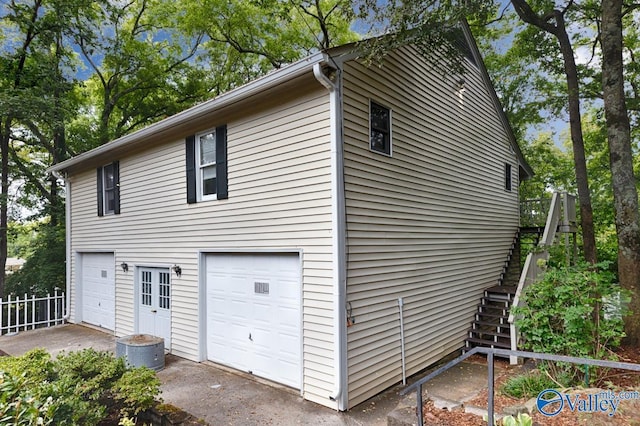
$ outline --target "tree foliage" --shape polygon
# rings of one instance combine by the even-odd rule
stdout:
[[[53,293],[55,289],[64,290],[64,280],[66,268],[65,235],[64,223],[52,226],[48,223],[41,223],[37,232],[36,237],[32,239],[29,248],[30,254],[22,268],[7,277],[6,286],[6,292],[17,295],[34,295],[38,297]]]
[[[10,212],[20,217],[25,210],[35,219],[49,217],[40,228],[32,253],[33,260],[25,266],[25,270],[11,278],[11,291],[30,289],[48,291],[64,285],[63,263],[64,245],[60,239],[64,213],[60,183],[57,177],[45,175],[46,168],[65,159],[122,136],[229,90],[315,50],[358,39],[350,27],[353,11],[349,2],[338,0],[292,1],[208,1],[134,0],[123,2],[108,0],[13,0],[0,6],[0,194],[0,270],[4,271]],[[0,272],[0,295],[4,294],[4,279]]]

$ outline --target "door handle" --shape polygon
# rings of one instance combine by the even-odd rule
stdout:
[[[151,312],[152,313],[157,313],[157,310],[156,309],[152,309]]]

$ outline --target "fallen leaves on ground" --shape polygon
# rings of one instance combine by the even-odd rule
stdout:
[[[534,425],[555,426],[623,426],[640,425],[640,399],[621,401],[618,411],[611,417],[606,413],[585,413],[573,412],[566,408],[554,417],[547,417],[536,411],[532,415]],[[463,408],[452,411],[436,408],[431,401],[427,401],[423,407],[424,424],[435,426],[475,426],[488,424],[482,418],[470,413],[465,413]],[[516,399],[502,394],[499,390],[504,382],[510,377],[522,374],[522,366],[510,366],[507,360],[495,359],[495,366],[496,375],[494,383],[494,413],[501,413],[505,407],[523,405],[529,398]],[[640,390],[640,373],[624,370],[615,370],[611,369],[604,373],[599,386],[603,387],[610,386],[618,390]],[[619,361],[640,364],[640,349],[628,347],[622,347],[615,352]],[[464,405],[478,407],[486,409],[488,405],[488,392],[485,388],[475,397]],[[476,355],[468,361],[486,364],[486,358]]]

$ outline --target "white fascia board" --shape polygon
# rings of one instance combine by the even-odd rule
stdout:
[[[272,72],[247,84],[171,116],[137,131],[121,137],[91,150],[54,165],[47,169],[47,173],[60,172],[85,161],[123,147],[136,141],[147,138],[212,112],[217,109],[227,106],[285,82],[312,70],[315,64],[325,62],[328,57],[325,52],[318,52],[292,64]]]

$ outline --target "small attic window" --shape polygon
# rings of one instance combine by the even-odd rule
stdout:
[[[391,146],[392,142],[391,133],[391,110],[373,101],[370,101],[370,149],[373,151],[388,155],[390,156],[392,151]]]

